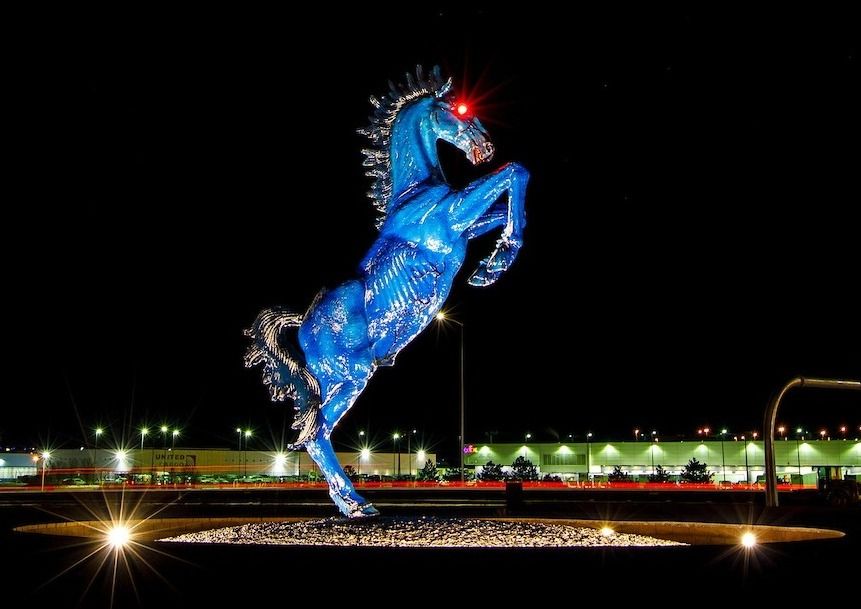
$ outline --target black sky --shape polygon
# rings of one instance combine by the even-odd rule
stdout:
[[[242,368],[243,330],[263,307],[281,303],[302,311],[320,288],[349,278],[375,235],[356,129],[367,121],[367,98],[417,64],[440,64],[462,86],[488,95],[477,108],[499,150],[494,165],[516,159],[531,169],[526,244],[515,267],[492,289],[468,288],[460,277],[448,303],[466,327],[467,439],[520,438],[527,429],[543,439],[591,430],[599,437],[627,437],[635,426],[655,428],[668,437],[707,424],[743,431],[758,426],[767,397],[780,384],[795,374],[861,378],[858,202],[859,78],[856,30],[852,15],[835,13],[582,13],[567,17],[531,10],[427,8],[405,15],[341,14],[353,27],[346,35],[322,13],[317,18],[210,15],[47,34],[20,44],[9,80],[13,122],[25,136],[17,156],[28,184],[7,200],[7,353],[17,361],[7,370],[0,442],[75,445],[99,421],[119,436],[124,425],[167,420],[182,427],[188,443],[229,446],[236,424],[251,424],[265,437],[283,425],[282,410],[269,404],[257,372]],[[403,352],[395,368],[381,371],[343,423],[342,441],[366,425],[379,438],[398,428],[417,427],[439,442],[454,444],[458,412],[457,334],[430,329]],[[787,422],[809,426],[861,425],[860,398],[808,392],[787,403]],[[478,175],[461,158],[445,155],[454,181]],[[470,270],[493,244],[486,240],[471,246]],[[317,45],[300,43],[298,33],[313,32]]]

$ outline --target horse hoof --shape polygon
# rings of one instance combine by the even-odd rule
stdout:
[[[366,503],[356,507],[349,515],[350,518],[363,518],[370,517],[379,516],[380,512],[370,503]]]
[[[486,266],[482,265],[468,278],[468,284],[477,287],[485,287],[494,283],[500,275],[500,273],[493,273],[489,272]]]
[[[516,250],[512,250],[510,246],[504,246],[496,250],[487,263],[487,269],[490,274],[498,274],[508,270],[513,262],[516,255]]]

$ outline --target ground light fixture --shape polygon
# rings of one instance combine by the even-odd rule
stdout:
[[[129,529],[126,526],[118,525],[111,528],[107,531],[106,538],[109,545],[116,550],[120,550],[129,543],[131,536]]]

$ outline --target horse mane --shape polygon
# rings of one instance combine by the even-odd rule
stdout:
[[[364,155],[363,166],[369,168],[364,174],[374,179],[371,189],[367,194],[379,214],[375,225],[379,230],[385,221],[392,196],[392,170],[389,147],[393,125],[400,111],[418,99],[429,97],[441,98],[447,96],[452,86],[451,78],[445,80],[441,77],[439,65],[434,67],[426,78],[420,65],[418,65],[414,76],[408,71],[405,84],[396,84],[389,80],[390,91],[379,97],[370,96],[369,100],[375,111],[370,117],[370,125],[366,128],[357,130],[359,134],[366,136],[371,140],[371,146],[362,150]]]

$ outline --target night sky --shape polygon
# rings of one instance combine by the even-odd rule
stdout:
[[[242,368],[243,332],[261,308],[282,303],[302,312],[319,289],[348,279],[376,235],[356,129],[367,123],[368,99],[416,65],[439,64],[472,99],[498,150],[492,166],[516,159],[531,170],[525,245],[515,266],[490,289],[469,288],[465,277],[492,248],[493,238],[477,241],[448,301],[451,314],[466,325],[466,441],[521,440],[526,430],[546,441],[592,431],[597,438],[629,438],[635,427],[654,429],[668,439],[706,424],[740,433],[758,428],[769,394],[795,374],[861,378],[860,276],[858,143],[861,133],[857,20],[841,13],[580,13],[569,17],[525,11],[430,8],[405,15],[346,14],[353,33],[341,34],[325,16],[240,19],[227,13],[44,35],[21,46],[7,80],[8,119],[25,135],[17,154],[26,187],[6,197],[5,296],[7,352],[0,445],[78,446],[98,422],[118,439],[143,421],[180,426],[187,445],[233,446],[237,424],[254,426],[263,446],[279,440],[292,409],[270,404],[258,371]],[[443,453],[455,446],[458,421],[458,333],[430,328],[401,353],[394,368],[380,370],[333,437],[349,445],[360,427],[379,438],[413,426]],[[861,396],[808,391],[788,400],[783,421],[812,428],[861,425]],[[487,171],[444,149],[445,168],[456,185]],[[296,37],[313,31],[318,45],[308,47]]]

